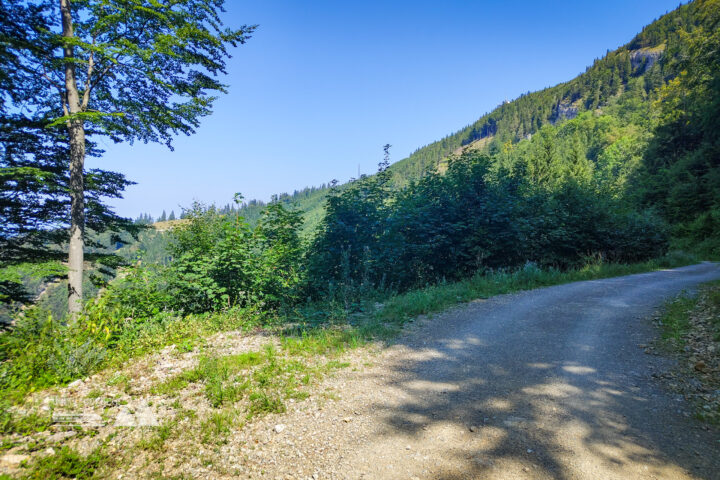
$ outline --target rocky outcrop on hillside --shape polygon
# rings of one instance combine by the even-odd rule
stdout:
[[[664,51],[664,45],[653,48],[643,48],[636,50],[630,52],[630,58],[632,67],[634,71],[638,71],[640,73],[644,73],[653,66],[653,65],[661,56]]]
[[[566,120],[570,120],[576,117],[579,112],[578,107],[572,104],[565,102],[561,102],[556,106],[555,111],[553,117],[551,121],[554,124],[560,121]]]

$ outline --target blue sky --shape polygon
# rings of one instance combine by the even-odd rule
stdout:
[[[161,145],[100,143],[107,151],[102,159],[91,159],[87,164],[121,172],[138,184],[127,189],[124,199],[110,202],[121,215],[135,217],[143,211],[157,216],[164,210],[178,212],[194,200],[225,205],[239,191],[247,198],[269,199],[271,195],[337,179],[344,182],[359,172],[372,174],[382,157],[382,145],[392,143],[391,161],[398,161],[417,149],[471,123],[504,100],[568,80],[582,72],[596,58],[629,41],[645,25],[678,5],[678,0],[532,1],[250,1],[228,0],[226,25],[259,24],[258,30],[249,42],[233,51],[225,80],[230,92],[217,100],[213,115],[204,119],[196,135],[176,139],[173,153]]]

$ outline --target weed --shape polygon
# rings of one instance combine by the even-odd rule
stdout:
[[[213,411],[206,420],[201,423],[200,427],[202,443],[223,443],[232,430],[237,415],[234,410]]]
[[[250,400],[249,413],[248,417],[250,418],[259,414],[272,413],[283,413],[286,411],[286,407],[282,400],[263,391],[257,391],[250,394]]]
[[[170,438],[176,425],[177,421],[167,421],[162,424],[156,429],[154,431],[153,435],[148,438],[142,438],[138,444],[138,447],[144,450],[161,451],[167,439]]]
[[[87,456],[83,456],[79,453],[69,447],[63,446],[52,455],[38,458],[30,467],[30,473],[24,477],[28,480],[58,480],[66,478],[73,478],[79,480],[89,479],[93,477],[97,469],[107,460],[107,456],[103,453],[101,449],[97,449]]]
[[[697,304],[698,300],[697,297],[691,297],[686,294],[682,294],[676,298],[666,303],[663,314],[660,320],[662,328],[662,338],[671,342],[677,349],[681,348],[685,342],[684,338],[690,329],[689,315]]]
[[[103,392],[101,390],[97,389],[94,389],[89,392],[88,393],[86,397],[89,399],[96,399],[102,396]]]
[[[116,386],[126,393],[128,393],[130,389],[130,378],[124,374],[119,373],[111,377],[107,382],[107,386]]]

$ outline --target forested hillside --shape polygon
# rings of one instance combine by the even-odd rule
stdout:
[[[590,131],[581,144],[576,145],[590,162],[596,164],[601,154],[613,157],[612,162],[627,174],[637,168],[653,130],[658,127],[658,117],[663,104],[658,102],[667,92],[660,89],[687,67],[690,72],[696,61],[682,60],[698,39],[711,40],[716,29],[717,1],[703,0],[683,5],[647,26],[630,42],[598,59],[582,74],[568,82],[536,92],[526,94],[512,101],[504,103],[472,124],[440,140],[420,148],[408,157],[391,165],[392,183],[397,189],[432,172],[445,169],[447,158],[467,150],[483,153],[499,159],[506,158],[510,150],[525,150],[524,142],[545,127],[556,127],[586,111],[605,118],[599,122],[614,125],[624,130],[620,136],[593,139]],[[323,201],[330,187],[311,190],[310,196],[305,191],[283,196],[283,200],[294,203],[305,213],[308,230],[313,230],[322,217]],[[585,144],[594,140],[592,148]]]

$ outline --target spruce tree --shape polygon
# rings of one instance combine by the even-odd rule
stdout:
[[[69,310],[74,318],[81,309],[85,232],[93,198],[87,194],[93,184],[84,167],[91,137],[104,136],[116,142],[137,140],[163,143],[171,147],[172,138],[179,133],[192,134],[198,126],[200,117],[210,114],[215,94],[226,90],[216,77],[224,72],[229,47],[244,43],[255,27],[243,26],[235,30],[222,27],[223,0],[186,0],[182,2],[103,0],[8,0],[2,3],[3,39],[0,61],[3,103],[11,106],[10,111],[52,131],[53,139],[40,145],[52,149],[64,144],[66,149],[67,173],[66,190],[69,196]]]

